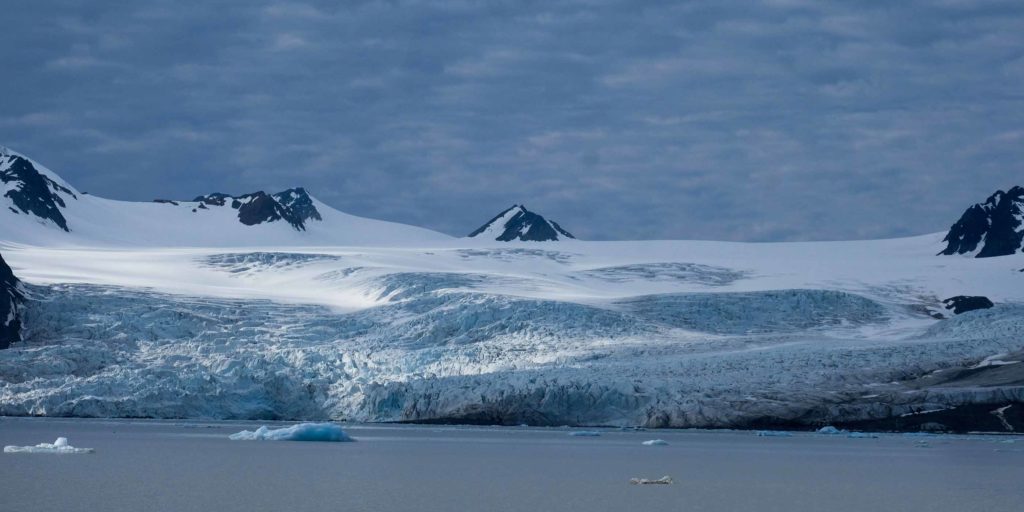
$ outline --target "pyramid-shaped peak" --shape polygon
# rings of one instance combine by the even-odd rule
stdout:
[[[468,238],[475,238],[507,242],[516,240],[523,241],[556,241],[564,239],[575,239],[573,235],[564,229],[556,222],[547,220],[542,216],[529,210],[523,204],[515,204],[500,213],[488,222],[470,234]]]

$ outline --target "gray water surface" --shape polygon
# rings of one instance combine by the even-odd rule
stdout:
[[[357,443],[249,442],[227,440],[229,434],[261,425],[251,422],[132,421],[0,418],[0,445],[32,445],[66,436],[75,447],[95,448],[97,453],[84,455],[0,454],[0,511],[418,511],[798,511],[1024,511],[1024,438],[989,436],[914,437],[893,434],[867,440],[799,433],[793,437],[758,437],[750,432],[667,431],[628,432],[601,430],[601,437],[571,437],[566,429],[351,425],[345,428]],[[630,486],[632,477],[657,478],[672,475],[674,486]],[[645,447],[641,441],[664,438],[671,446]]]

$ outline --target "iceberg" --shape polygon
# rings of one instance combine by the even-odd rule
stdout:
[[[273,429],[263,426],[254,431],[243,430],[228,437],[232,440],[255,441],[295,441],[318,442],[349,442],[354,440],[343,431],[340,426],[332,423],[302,423],[289,427]]]
[[[792,437],[792,433],[784,431],[775,431],[764,430],[760,431],[757,431],[756,435],[759,437]]]
[[[96,452],[91,448],[77,448],[69,445],[67,437],[58,437],[54,443],[41,443],[34,446],[16,446],[10,445],[4,447],[4,453],[31,453],[54,454],[86,454]]]
[[[655,440],[644,441],[642,444],[645,446],[665,446],[669,445],[669,443],[663,440],[659,439],[655,439]]]
[[[833,426],[825,426],[816,431],[818,434],[827,435],[834,435],[847,434],[849,431],[839,429]]]
[[[635,478],[630,479],[630,484],[635,485],[670,485],[673,483],[673,479],[669,476],[664,476],[659,479]]]
[[[573,437],[599,437],[601,434],[595,431],[576,431],[568,434]]]

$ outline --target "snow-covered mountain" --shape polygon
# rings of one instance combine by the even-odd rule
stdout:
[[[467,236],[467,237],[506,242],[515,240],[536,242],[547,241],[557,241],[563,239],[574,239],[575,237],[556,223],[528,210],[522,205],[513,205]]]
[[[979,258],[1009,255],[1020,252],[1024,247],[1024,187],[1016,186],[1005,192],[1001,190],[992,195],[983,203],[976,204],[967,209],[961,217],[950,229],[944,240],[948,246],[940,253],[944,255],[972,254]]]
[[[197,246],[250,246],[266,244],[308,245],[420,245],[448,241],[450,237],[427,229],[352,216],[336,210],[318,201],[300,187],[273,194],[261,191],[237,196],[217,193],[200,196],[188,201],[163,199],[152,202],[115,201],[79,192],[56,174],[32,159],[4,147],[0,151],[0,177],[5,191],[0,200],[3,241],[40,245]]]
[[[348,216],[296,191],[263,199],[251,226],[241,222],[242,206],[257,201],[250,196],[171,203],[125,203],[77,193],[57,176],[33,165],[67,193],[44,181],[69,229],[18,208],[0,212],[0,248],[24,289],[22,341],[0,352],[0,415],[316,419],[696,427],[813,427],[829,424],[852,428],[982,430],[1024,429],[1024,253],[988,259],[934,257],[943,246],[942,233],[895,240],[756,244],[689,241],[585,242],[546,244],[498,241],[509,218],[492,237],[451,238],[425,230]],[[287,220],[301,219],[304,230]]]
[[[0,349],[6,349],[13,343],[21,341],[20,333],[21,329],[21,306],[24,299],[19,280],[14,275],[12,270],[0,254]]]
[[[0,181],[3,185],[3,198],[9,211],[16,215],[34,216],[38,220],[52,223],[64,231],[69,231],[66,220],[61,210],[67,207],[64,199],[77,200],[77,193],[55,175],[43,169],[37,169],[32,161],[0,145]]]

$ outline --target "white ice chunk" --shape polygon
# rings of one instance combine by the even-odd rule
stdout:
[[[338,425],[331,423],[301,423],[294,426],[277,429],[270,429],[263,425],[255,431],[245,430],[229,436],[230,440],[241,440],[254,441],[258,440],[281,441],[343,442],[354,441]]]
[[[816,431],[818,434],[829,435],[836,435],[847,434],[849,431],[839,429],[833,426],[825,426]]]
[[[645,446],[666,446],[670,444],[666,441],[659,439],[654,439],[656,440],[652,440],[644,441],[642,444]]]
[[[58,437],[54,443],[43,443],[33,446],[5,446],[4,453],[36,453],[59,454],[79,454],[94,453],[95,450],[91,448],[77,448],[69,445],[66,437]]]
[[[673,479],[669,476],[664,476],[659,479],[633,478],[630,480],[630,484],[637,485],[670,485],[673,483]]]
[[[575,437],[599,437],[601,434],[595,431],[576,431],[571,433],[568,435]]]

